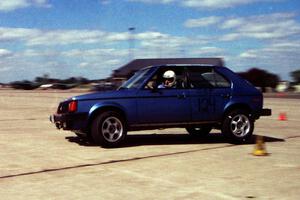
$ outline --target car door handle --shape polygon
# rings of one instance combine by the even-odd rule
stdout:
[[[231,97],[231,95],[229,94],[221,94],[221,98],[222,97],[225,99],[227,99]]]
[[[181,93],[183,94],[178,94],[177,97],[179,99],[185,99],[186,97],[185,93]]]

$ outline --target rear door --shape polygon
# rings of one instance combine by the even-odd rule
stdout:
[[[225,106],[229,100],[231,96],[230,82],[225,79],[225,78],[215,71],[213,67],[192,66],[188,68],[188,84],[190,88],[189,96],[191,103],[191,109],[192,121],[196,122],[209,121],[213,121],[221,119],[223,112]]]

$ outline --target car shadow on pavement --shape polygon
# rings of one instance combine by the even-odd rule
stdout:
[[[234,144],[227,140],[222,134],[218,133],[212,133],[206,136],[197,137],[193,137],[187,134],[159,134],[153,133],[155,134],[140,134],[128,135],[126,139],[120,147],[120,148],[125,147],[143,146],[150,145],[177,145],[200,144],[214,144],[221,143]],[[99,146],[92,143],[87,140],[87,139],[75,136],[69,136],[65,138],[70,142],[76,143],[81,146]],[[285,140],[283,139],[272,137],[267,136],[263,136],[264,142],[284,142]],[[251,139],[247,144],[256,144],[256,134]]]

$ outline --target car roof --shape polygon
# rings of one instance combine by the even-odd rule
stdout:
[[[170,67],[187,67],[191,66],[196,67],[220,67],[220,66],[209,64],[163,64],[161,65],[153,65],[142,68],[142,70],[150,68],[155,68]]]

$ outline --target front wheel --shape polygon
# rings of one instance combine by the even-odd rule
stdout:
[[[112,111],[107,111],[97,116],[94,120],[92,124],[92,137],[94,141],[95,142],[100,145],[104,147],[115,147],[119,146],[121,142],[125,139],[127,132],[124,119],[123,118],[119,113]]]
[[[243,110],[236,110],[229,112],[225,117],[222,127],[222,133],[228,138],[232,141],[238,143],[245,143],[249,141],[251,139],[254,128],[254,121],[248,112],[247,112]]]

